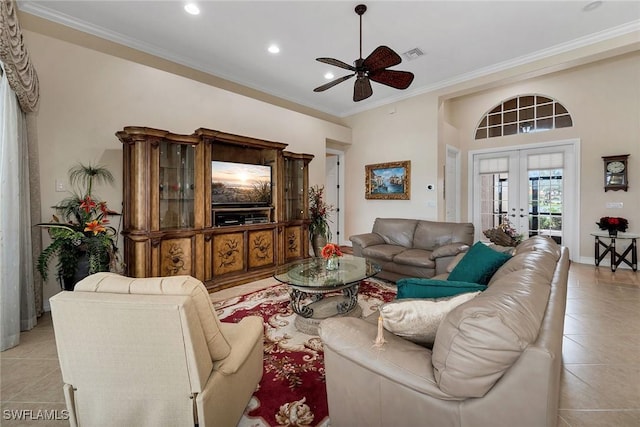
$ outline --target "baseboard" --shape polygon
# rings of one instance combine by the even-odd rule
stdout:
[[[587,257],[581,256],[583,257],[580,257],[578,262],[582,264],[585,264],[595,266],[595,264],[594,257]],[[610,258],[607,257],[601,261],[599,265],[601,267],[603,267],[610,268],[611,264],[610,262]],[[624,263],[621,263],[617,268],[617,270],[624,269],[631,270],[633,269]]]

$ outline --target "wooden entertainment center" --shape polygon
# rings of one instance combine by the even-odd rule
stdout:
[[[127,275],[133,277],[191,275],[204,282],[210,292],[272,275],[277,266],[309,256],[308,217],[308,165],[314,155],[285,152],[286,144],[242,136],[201,128],[190,135],[181,135],[162,130],[143,127],[127,127],[115,134],[123,144],[124,170],[123,220],[124,260]],[[213,180],[212,164],[258,165],[263,171],[270,169],[271,177],[245,190],[235,190]],[[252,192],[249,201],[237,202],[246,196],[240,191]],[[234,203],[224,203],[217,199],[230,197]],[[241,179],[242,172],[230,179]]]

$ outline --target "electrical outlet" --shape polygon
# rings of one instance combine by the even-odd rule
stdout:
[[[66,186],[64,182],[57,179],[56,178],[55,185],[55,191],[58,192],[65,192],[66,190]]]
[[[610,208],[621,209],[623,208],[623,202],[607,202],[606,204],[606,208]]]

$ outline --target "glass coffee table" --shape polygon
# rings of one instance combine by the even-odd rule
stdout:
[[[363,309],[358,305],[357,296],[360,281],[376,274],[381,270],[380,266],[363,258],[346,255],[339,258],[338,267],[334,270],[326,270],[326,261],[322,258],[310,258],[298,261],[279,267],[274,274],[275,279],[289,286],[292,310],[296,313],[295,327],[300,331],[312,335],[317,335],[319,322],[326,318],[338,316],[347,316],[360,317]]]

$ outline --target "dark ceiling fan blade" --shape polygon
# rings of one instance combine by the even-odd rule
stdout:
[[[363,76],[359,76],[354,84],[354,88],[353,101],[356,102],[363,100],[371,96],[373,93],[371,85],[369,78]]]
[[[370,72],[379,70],[400,64],[402,60],[399,55],[387,46],[378,46],[364,61],[364,65]]]
[[[314,92],[321,92],[326,90],[340,83],[353,77],[356,74],[351,74],[339,78],[332,81],[316,88],[315,87]]]
[[[378,83],[386,85],[392,87],[396,89],[405,89],[409,87],[412,82],[414,78],[413,73],[408,72],[404,71],[386,70],[380,70],[369,73],[369,78],[374,81]]]
[[[356,68],[346,63],[336,59],[332,58],[316,58],[317,61],[335,66],[352,71],[356,71]]]

